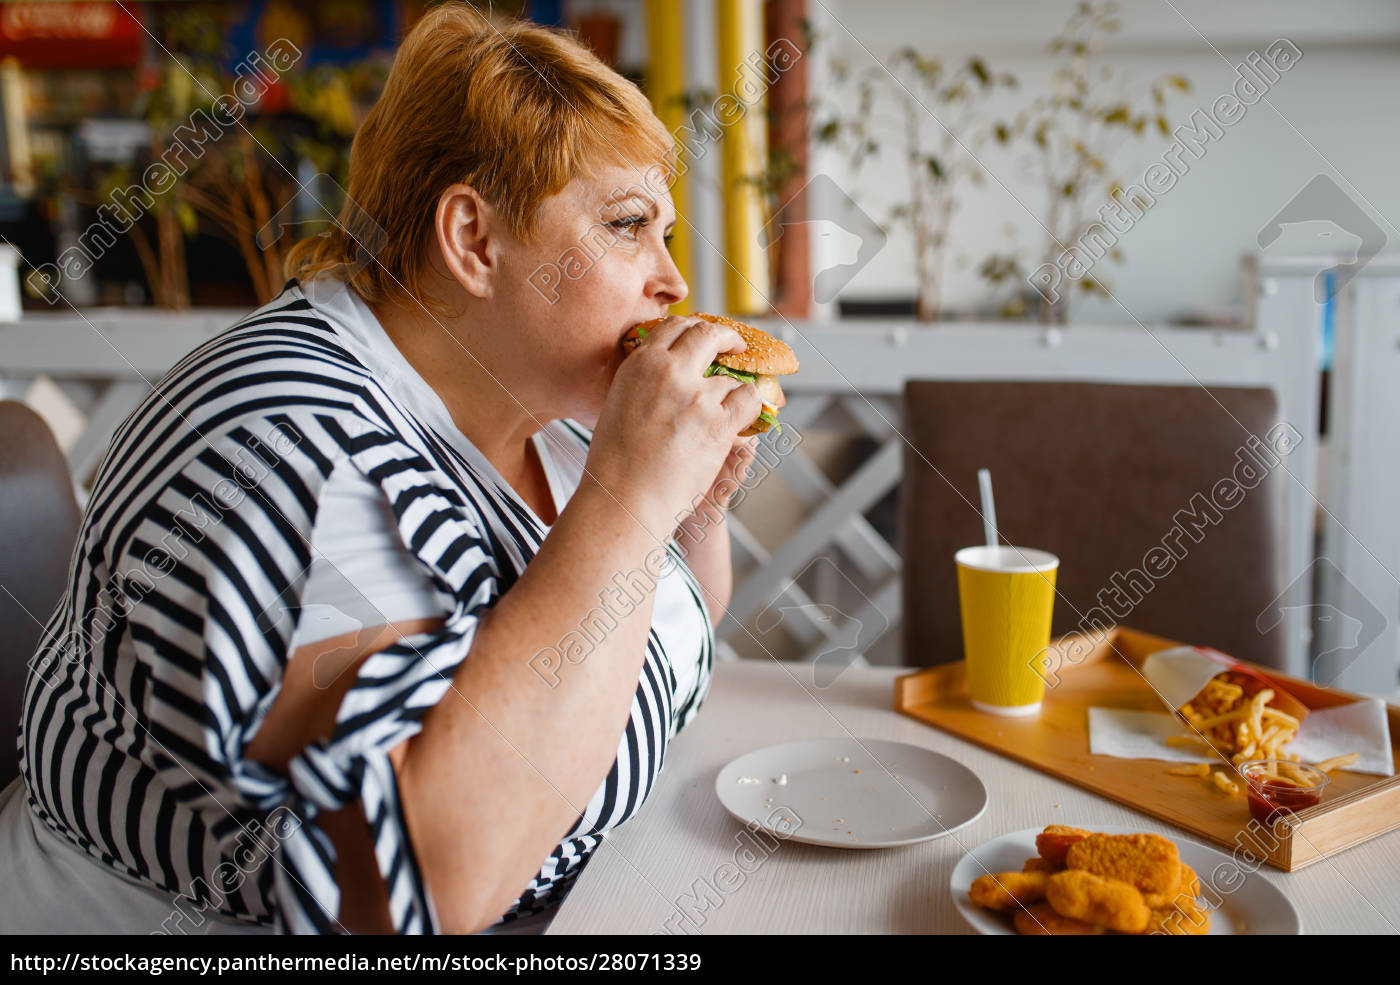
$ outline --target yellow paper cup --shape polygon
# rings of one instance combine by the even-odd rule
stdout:
[[[1002,716],[1027,716],[1039,714],[1045,684],[1033,667],[1034,658],[1048,646],[1059,558],[1045,551],[1008,546],[964,548],[956,553],[961,616],[966,660],[966,674],[971,701],[977,709]]]

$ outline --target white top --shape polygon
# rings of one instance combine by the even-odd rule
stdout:
[[[452,606],[404,544],[382,489],[346,461],[336,467],[322,493],[313,538],[313,559],[291,649],[370,626],[443,615]],[[504,488],[510,486],[482,454],[458,430],[440,397],[402,356],[358,294],[325,280],[304,285],[305,291],[323,314],[337,316],[337,326],[358,360],[383,371],[380,381],[410,410],[454,443],[457,450],[481,467]],[[653,628],[667,643],[681,700],[694,693],[701,671],[703,639],[709,628],[697,624],[696,604],[685,579],[676,566],[658,582],[653,611]],[[556,513],[561,513],[582,479],[588,449],[562,420],[545,423],[532,439],[548,480]],[[551,529],[520,499],[530,516],[545,530]],[[690,639],[675,649],[670,641]]]

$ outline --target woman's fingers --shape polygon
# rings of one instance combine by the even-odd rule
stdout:
[[[697,320],[685,326],[669,347],[673,356],[678,359],[683,368],[694,371],[698,375],[702,375],[719,354],[743,352],[747,347],[741,335],[733,328],[702,320]]]
[[[667,316],[648,330],[644,344],[651,345],[664,349],[668,349],[690,324],[698,323],[703,320],[688,316]]]
[[[655,350],[666,350],[678,361],[685,374],[701,376],[719,354],[743,352],[747,347],[742,336],[733,328],[698,318],[685,316],[670,316],[649,330],[645,340],[628,340],[623,344],[630,351],[644,345]]]
[[[757,419],[762,409],[763,403],[755,385],[734,380],[737,386],[724,396],[722,403],[728,412],[729,423],[732,427],[732,433],[737,434]]]
[[[653,353],[666,350],[684,329],[688,319],[672,315],[650,325],[645,330],[645,335],[641,334],[641,325],[636,326],[627,333],[622,340],[621,346],[628,355],[643,350]]]

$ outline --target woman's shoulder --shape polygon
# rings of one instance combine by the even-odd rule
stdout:
[[[238,379],[247,384],[305,381],[322,375],[329,381],[362,381],[370,375],[368,369],[343,345],[334,324],[318,311],[296,280],[290,280],[277,296],[190,352],[167,372],[156,387],[179,393],[192,384],[225,385]]]
[[[369,443],[403,438],[370,371],[341,344],[335,327],[317,312],[292,280],[278,296],[186,355],[163,376],[135,412],[119,427],[94,489],[94,499],[120,489],[120,500],[127,509],[173,482],[198,473],[201,483],[218,480],[220,471],[234,481],[251,470],[262,472],[275,467],[297,486],[305,502],[338,462]]]
[[[320,312],[296,280],[289,281],[277,296],[186,355],[161,378],[143,409],[178,418],[197,428],[201,423],[219,432],[249,417],[263,418],[276,414],[298,416],[313,414],[340,421],[360,433],[366,427],[388,427],[388,416],[382,412],[385,401],[371,368],[358,358],[333,321]]]

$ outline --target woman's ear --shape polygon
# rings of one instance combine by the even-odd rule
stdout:
[[[449,186],[440,196],[435,217],[436,238],[448,274],[473,296],[484,299],[492,297],[495,275],[499,269],[499,239],[501,231],[497,214],[473,187],[459,183]]]

